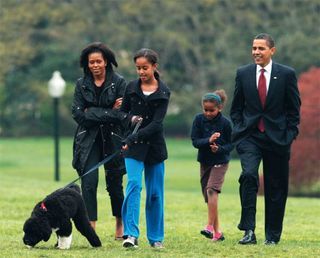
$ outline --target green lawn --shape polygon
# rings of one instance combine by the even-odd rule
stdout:
[[[25,219],[29,217],[34,204],[56,189],[65,185],[78,176],[71,166],[72,138],[65,138],[61,140],[61,181],[55,183],[53,169],[53,141],[49,138],[18,138],[14,139],[0,139],[0,257],[133,257],[320,257],[320,239],[319,226],[320,204],[319,199],[305,198],[288,198],[282,241],[276,246],[264,246],[264,207],[263,198],[259,196],[257,211],[257,232],[258,244],[254,246],[240,246],[236,243],[243,234],[236,227],[239,219],[240,209],[237,180],[240,170],[239,161],[232,161],[226,177],[223,192],[220,197],[220,215],[221,225],[227,240],[220,243],[212,243],[198,234],[206,222],[206,207],[203,201],[200,191],[198,163],[196,161],[196,152],[191,145],[190,141],[181,139],[168,139],[169,158],[166,163],[165,220],[165,250],[153,250],[148,246],[145,234],[145,220],[143,206],[141,210],[141,235],[138,250],[127,250],[121,247],[121,243],[113,240],[114,226],[114,220],[111,215],[109,201],[106,194],[104,180],[101,173],[98,197],[99,205],[99,220],[97,226],[97,232],[103,242],[103,247],[96,249],[91,248],[85,238],[74,229],[72,246],[70,250],[55,250],[53,246],[55,242],[54,234],[48,242],[40,242],[36,248],[29,250],[23,245],[22,238],[23,234],[22,227]],[[141,204],[144,205],[144,197]]]

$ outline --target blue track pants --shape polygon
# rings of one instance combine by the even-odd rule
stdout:
[[[124,227],[124,235],[139,238],[140,201],[141,197],[142,184],[143,170],[145,173],[146,200],[145,211],[146,215],[147,237],[150,244],[159,241],[163,241],[164,237],[164,162],[159,163],[152,165],[146,165],[144,162],[129,158],[125,158],[125,162],[128,180],[127,184],[125,197],[122,208],[122,216]]]

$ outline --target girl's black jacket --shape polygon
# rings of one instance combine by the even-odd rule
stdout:
[[[125,142],[130,148],[124,153],[125,157],[131,158],[145,162],[147,164],[155,164],[164,161],[168,157],[163,128],[163,121],[167,111],[170,95],[170,89],[160,80],[158,80],[159,87],[155,92],[148,96],[144,95],[141,89],[141,83],[140,79],[138,79],[130,82],[127,86],[123,101],[121,108],[121,111],[128,113],[130,116],[137,115],[143,118],[143,121],[139,130],[134,134],[126,138]]]
[[[200,163],[212,166],[215,165],[228,163],[230,159],[230,153],[234,147],[231,143],[231,135],[232,129],[230,121],[220,113],[213,119],[209,120],[202,114],[197,114],[194,119],[192,128],[191,137],[193,146],[198,149],[198,155],[197,159]],[[210,147],[209,140],[210,136],[217,131],[222,135],[215,141],[219,148],[217,152],[215,153],[212,152]]]
[[[72,164],[79,174],[81,175],[86,164],[88,157],[93,145],[96,140],[100,132],[103,143],[103,152],[104,156],[108,156],[121,148],[121,140],[112,134],[112,132],[122,136],[125,129],[129,124],[130,118],[127,114],[113,108],[116,99],[122,97],[125,91],[126,83],[123,77],[112,71],[107,71],[106,79],[104,87],[98,100],[96,95],[94,82],[92,76],[86,76],[77,80],[72,107],[72,115],[78,126],[74,137],[73,150],[73,159]],[[109,171],[115,171],[124,170],[124,165],[123,158],[119,156],[115,158],[106,165]]]

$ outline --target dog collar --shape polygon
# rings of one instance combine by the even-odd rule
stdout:
[[[40,206],[41,209],[45,211],[47,211],[47,209],[44,202],[42,202]]]

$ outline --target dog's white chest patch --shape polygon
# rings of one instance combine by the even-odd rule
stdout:
[[[58,236],[58,244],[57,248],[60,249],[70,249],[71,244],[72,240],[72,234],[70,236],[66,237],[64,237]]]

